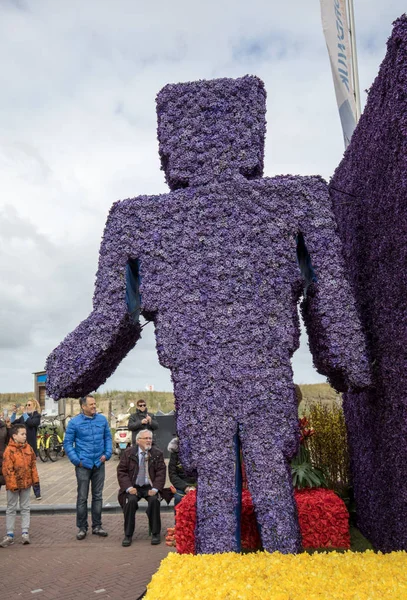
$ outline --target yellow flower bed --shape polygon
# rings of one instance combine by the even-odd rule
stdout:
[[[271,554],[265,552],[242,554],[229,553],[214,555],[180,555],[171,552],[162,562],[159,569],[148,586],[146,600],[282,600],[407,600],[407,552],[384,554],[367,551],[363,553],[346,552],[341,554],[337,552],[293,555]]]

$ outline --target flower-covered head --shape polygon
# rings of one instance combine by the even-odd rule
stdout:
[[[265,118],[266,106],[266,94],[263,82],[255,76],[247,76],[237,79],[221,79],[166,85],[157,96],[157,107],[159,150],[162,165],[169,187],[173,190],[186,187],[206,184],[214,180],[228,179],[239,174],[249,179],[260,178],[263,172],[264,143],[266,124]]]

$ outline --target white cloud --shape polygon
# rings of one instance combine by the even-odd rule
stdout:
[[[321,174],[328,179],[343,156],[342,136],[317,2],[266,0],[189,3],[185,1],[144,3],[132,0],[99,0],[60,2],[49,0],[11,0],[0,3],[0,51],[3,58],[0,74],[0,125],[2,133],[0,144],[0,361],[0,391],[24,391],[32,388],[31,372],[42,367],[49,352],[90,311],[99,245],[108,210],[115,199],[167,191],[159,164],[156,136],[155,95],[165,83],[254,73],[264,79],[268,93],[268,131],[266,147],[266,174],[288,173]],[[403,0],[359,0],[355,7],[358,39],[361,90],[370,86],[384,55],[392,21],[405,10]],[[150,382],[158,389],[171,389],[169,372],[157,366],[151,325],[147,327],[143,339],[105,386],[109,388],[142,388]],[[300,381],[318,380],[304,346],[294,358],[296,378]]]

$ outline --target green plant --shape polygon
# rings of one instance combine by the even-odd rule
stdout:
[[[329,404],[317,402],[308,405],[307,414],[311,427],[318,433],[307,440],[308,447],[312,463],[325,473],[328,486],[345,499],[349,494],[350,483],[349,457],[345,419],[341,403],[338,400]]]
[[[320,487],[327,487],[326,479],[323,470],[315,466],[312,462],[308,445],[309,441],[314,435],[315,431],[309,427],[309,423],[306,417],[299,420],[300,430],[300,447],[297,455],[291,462],[291,467],[293,486],[297,489]]]
[[[323,471],[313,466],[309,457],[309,451],[301,445],[299,453],[292,461],[291,466],[293,486],[297,489],[320,487],[327,487],[326,481]]]

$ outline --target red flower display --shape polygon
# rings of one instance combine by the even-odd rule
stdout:
[[[295,500],[296,500],[303,547],[308,548],[327,548],[332,547],[350,549],[350,540],[348,514],[344,502],[331,490],[320,488],[295,490]],[[175,539],[177,552],[195,554],[196,493],[195,491],[190,491],[176,507],[176,518]],[[243,550],[258,550],[261,546],[261,541],[254,512],[253,503],[249,491],[244,489],[242,493],[241,536],[241,545]]]
[[[295,497],[296,500],[303,547],[310,548],[325,548],[332,547],[350,549],[350,539],[348,517],[348,513],[344,503],[333,491],[322,488],[315,488],[307,490],[295,490]]]
[[[196,491],[194,490],[186,494],[179,504],[175,508],[176,524],[175,531],[176,549],[178,553],[185,554],[195,554],[195,536],[196,514]]]

